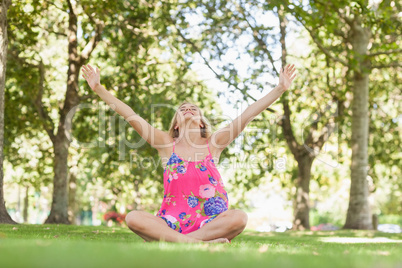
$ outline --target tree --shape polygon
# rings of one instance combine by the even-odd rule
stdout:
[[[296,182],[296,189],[293,225],[293,229],[299,230],[310,229],[309,214],[310,209],[309,190],[311,175],[311,170],[313,162],[322,149],[325,143],[329,138],[335,129],[335,121],[330,117],[326,118],[324,114],[317,113],[319,117],[311,120],[311,125],[305,138],[299,143],[294,134],[291,121],[291,112],[289,105],[288,95],[286,93],[281,100],[283,106],[284,114],[282,118],[281,124],[287,144],[297,162],[297,166],[298,170]],[[282,66],[286,66],[287,50],[286,44],[287,22],[285,9],[281,4],[277,6],[280,31],[280,39],[282,55]],[[328,76],[327,77],[327,85],[331,91],[332,99],[337,105],[337,114],[342,114],[343,104],[332,90]],[[323,125],[318,130],[319,121],[324,121]]]
[[[372,219],[368,200],[369,192],[367,179],[368,167],[369,105],[370,72],[377,68],[396,68],[401,66],[400,61],[401,44],[397,37],[401,35],[401,23],[398,19],[399,4],[392,1],[384,1],[370,6],[367,1],[327,1],[313,0],[306,4],[299,2],[289,3],[289,10],[305,28],[309,33],[312,39],[328,58],[347,67],[349,72],[353,74],[351,79],[353,100],[351,113],[352,119],[352,132],[350,146],[352,150],[351,173],[351,183],[349,205],[347,216],[344,228],[351,229],[372,229]],[[339,48],[343,48],[339,54]]]
[[[160,5],[155,1],[146,6],[140,6],[128,12],[122,12],[118,21],[107,27],[104,36],[105,43],[100,44],[97,56],[104,66],[114,66],[108,68],[109,72],[102,79],[108,89],[115,92],[116,96],[127,104],[138,114],[159,129],[167,130],[175,110],[175,106],[186,100],[193,101],[208,109],[214,106],[211,94],[204,84],[200,82],[189,67],[190,63],[185,60],[188,54],[187,49],[177,42],[176,34],[170,30],[172,22],[168,19],[172,6],[166,5]],[[111,110],[106,110],[105,115],[110,124],[102,132],[102,139],[109,141],[100,146],[86,150],[80,150],[86,159],[86,166],[100,168],[94,168],[92,173],[93,177],[100,178],[105,185],[111,185],[110,189],[114,195],[109,202],[124,203],[128,202],[133,209],[140,209],[156,210],[163,186],[162,180],[163,169],[155,150],[144,141],[125,120]],[[77,136],[85,137],[88,142],[97,133],[88,131],[91,127],[91,122],[87,114],[79,112],[74,123],[77,126],[75,130]],[[145,187],[149,195],[140,195]],[[102,106],[102,102],[98,97],[95,101]],[[127,199],[127,195],[132,198]]]
[[[183,32],[182,37],[185,42],[193,46],[194,50],[201,54],[205,62],[219,79],[227,83],[231,92],[240,92],[245,100],[255,101],[250,92],[258,90],[263,91],[267,84],[273,87],[265,76],[278,77],[279,73],[278,62],[283,68],[287,63],[288,52],[285,40],[287,35],[287,25],[286,12],[281,2],[273,1],[267,3],[259,2],[251,4],[246,1],[226,1],[206,4],[202,1],[188,1],[189,7],[196,2],[206,21],[205,25],[196,25],[203,29],[202,39],[190,40],[191,33],[187,32],[187,37]],[[293,84],[291,93],[286,93],[282,96],[280,101],[283,107],[283,114],[279,115],[280,120],[271,121],[266,113],[261,116],[269,123],[259,128],[268,128],[275,132],[270,123],[277,124],[281,126],[283,136],[297,164],[296,172],[291,175],[297,190],[294,199],[294,229],[309,229],[309,187],[313,162],[335,129],[334,113],[343,107],[338,95],[334,91],[326,90],[327,85],[331,83],[331,79],[316,83],[311,73],[306,72],[302,82]],[[228,52],[234,48],[237,40],[242,40],[242,47],[236,47],[236,51],[242,51],[243,55],[239,52],[237,57],[252,61],[248,66],[246,75],[240,75],[243,65],[222,62],[218,63],[213,62],[223,59]],[[263,152],[267,158],[267,139],[261,136],[251,138],[249,156]],[[307,105],[298,99],[307,92],[301,92],[306,91],[315,94],[318,99],[328,102],[328,99],[335,103],[337,107],[320,107],[320,102],[316,102],[313,109],[311,103]],[[304,125],[299,123],[292,123],[293,118],[298,117],[294,114],[304,109],[310,111],[314,109],[318,111]],[[246,180],[248,188],[258,185],[266,170],[260,168]],[[265,16],[276,17],[278,23],[274,26],[259,21],[258,17]],[[186,15],[179,16],[183,28],[186,29]],[[294,129],[303,128],[303,134],[296,135]],[[278,50],[281,51],[281,60],[275,59]],[[314,87],[318,87],[321,92],[314,92]],[[183,13],[191,13],[193,9],[188,11],[184,9]],[[270,146],[277,140],[270,140]],[[235,176],[240,178],[245,176]]]
[[[4,133],[4,105],[5,87],[7,56],[8,37],[7,34],[7,13],[8,9],[11,4],[11,0],[2,0],[0,8],[0,62],[1,66],[0,75],[0,223],[15,223],[11,218],[8,213],[6,209],[4,197],[3,182],[3,162],[4,158],[3,155]]]
[[[53,166],[54,175],[53,184],[53,195],[51,211],[46,223],[69,223],[67,214],[68,200],[68,191],[67,187],[68,175],[68,151],[70,144],[70,137],[72,121],[76,109],[81,100],[78,88],[78,80],[80,68],[89,58],[99,41],[103,26],[103,22],[92,17],[92,13],[95,12],[92,7],[86,4],[82,13],[86,14],[88,19],[94,22],[90,31],[94,34],[83,37],[82,43],[85,43],[80,51],[79,42],[77,34],[78,30],[78,14],[81,12],[74,2],[68,1],[60,5],[60,3],[28,3],[35,11],[40,10],[44,14],[59,13],[61,11],[66,12],[59,17],[55,17],[54,14],[45,19],[54,18],[61,19],[61,22],[47,24],[44,30],[48,35],[63,36],[67,38],[67,64],[68,64],[66,89],[63,105],[60,105],[58,111],[59,116],[56,120],[50,115],[48,106],[44,104],[44,96],[48,91],[46,80],[46,70],[48,66],[45,65],[42,57],[40,51],[35,51],[34,47],[24,46],[20,46],[17,41],[13,43],[12,53],[15,61],[17,61],[23,66],[27,66],[31,69],[36,71],[36,77],[35,94],[33,97],[31,87],[28,95],[32,95],[32,100],[31,105],[35,108],[40,120],[41,125],[46,132],[52,144],[54,157]],[[41,24],[40,18],[36,16],[35,27]],[[67,22],[63,23],[63,18],[66,18]],[[67,33],[63,33],[64,29],[67,29]],[[34,43],[33,45],[40,46]]]
[[[31,62],[25,60],[24,53],[33,49],[38,42],[38,32],[35,26],[36,21],[42,10],[37,8],[38,2],[34,2],[14,1],[10,7],[8,13],[8,32],[9,40],[7,78],[5,97],[5,124],[7,127],[4,134],[4,150],[5,160],[14,171],[19,170],[23,170],[20,176],[12,177],[13,182],[24,188],[34,188],[37,193],[40,193],[40,187],[51,183],[52,176],[51,171],[52,159],[51,146],[47,141],[46,134],[41,131],[42,125],[33,102],[36,98],[35,92],[38,87],[39,75],[38,68],[33,66]],[[22,59],[17,57],[18,54]]]
[[[399,86],[402,81],[401,71],[393,67],[388,69],[374,69],[370,75],[369,110],[370,121],[369,130],[369,146],[368,150],[369,158],[369,166],[371,167],[368,171],[371,192],[374,196],[373,213],[383,215],[402,215],[402,208],[400,205],[402,202],[402,197],[400,193],[402,192],[402,171],[399,166],[402,166],[402,160],[399,156],[401,145],[401,130],[398,126],[398,117],[402,112],[402,107],[399,105],[395,105],[400,97],[400,90]]]
[[[62,71],[66,65],[77,71],[80,51],[84,54],[96,34],[98,22],[102,24],[102,42],[97,43],[96,50],[91,53],[92,62],[103,69],[102,83],[118,97],[149,121],[166,130],[169,125],[173,111],[172,107],[187,98],[213,108],[211,96],[190,70],[188,62],[184,61],[187,52],[176,43],[169,30],[170,21],[166,20],[169,10],[159,5],[159,1],[143,3],[136,1],[110,1],[106,2],[80,1],[72,12],[77,15],[78,44],[68,58],[58,51],[54,53],[55,47],[62,48],[67,45],[65,32],[73,14],[64,11],[69,9],[68,2],[25,3],[26,7],[14,11],[13,37],[11,45],[13,67],[11,73],[12,79],[8,93],[10,104],[7,108],[10,114],[19,115],[21,120],[17,120],[12,115],[8,119],[11,126],[8,130],[8,160],[14,165],[22,165],[37,186],[46,185],[50,176],[43,171],[58,161],[67,173],[59,179],[53,174],[52,178],[59,180],[58,185],[65,182],[65,177],[73,187],[69,193],[70,207],[70,216],[77,212],[77,204],[85,202],[90,193],[85,190],[86,186],[102,181],[104,186],[113,192],[112,202],[124,196],[122,203],[131,203],[130,197],[136,195],[144,181],[147,187],[162,187],[161,180],[155,183],[155,178],[161,178],[162,168],[155,156],[155,152],[149,145],[141,146],[141,150],[130,146],[136,142],[141,143],[141,138],[124,119],[115,114],[113,110],[105,109],[101,100],[90,89],[83,80],[73,80],[76,87],[73,91],[67,83],[68,92],[61,90],[67,85],[62,80],[65,75]],[[28,141],[38,146],[44,157],[38,161],[38,170],[29,169],[28,159],[21,159],[14,146],[10,146],[19,135],[35,136]],[[61,142],[68,151],[61,162],[56,159],[54,142],[49,143],[43,135],[65,138],[58,130],[63,121],[68,140]],[[153,159],[156,165],[154,169],[141,166],[131,162],[130,156],[134,153],[145,159]],[[60,105],[60,100],[74,100],[78,93],[80,105],[73,106],[73,110],[62,112],[64,106]],[[63,184],[60,191],[54,194],[63,205],[63,220],[66,215],[64,194],[68,192]],[[81,144],[95,142],[95,148],[71,148],[73,138]],[[153,109],[152,104],[161,104],[169,107]],[[70,78],[78,79],[77,74],[68,73]],[[65,112],[69,112],[65,122],[61,116]],[[104,130],[100,124],[110,123]],[[67,156],[67,169],[63,164]],[[152,203],[151,198],[147,198],[147,203]],[[115,14],[108,17],[112,9]],[[85,107],[76,111],[75,107]],[[33,10],[28,14],[23,12]]]

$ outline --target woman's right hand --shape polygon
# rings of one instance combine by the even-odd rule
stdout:
[[[100,71],[96,66],[96,69],[94,69],[91,65],[87,64],[89,65],[83,65],[82,69],[83,73],[83,75],[82,75],[87,82],[91,88],[91,89],[95,91],[95,89],[99,84],[100,86]]]

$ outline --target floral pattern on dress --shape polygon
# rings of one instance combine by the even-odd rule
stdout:
[[[181,176],[185,174],[187,170],[188,163],[184,161],[175,154],[173,153],[171,157],[168,161],[165,168],[164,173],[164,175],[167,174],[168,178],[167,182],[169,183],[175,180],[179,179],[179,175]]]
[[[217,186],[218,182],[210,175],[208,175],[209,177],[209,181],[212,185]]]
[[[216,218],[216,216],[212,216],[212,217],[206,219],[201,222],[200,227],[200,228],[204,226],[205,224],[210,222],[211,221]]]
[[[168,182],[171,182],[173,180],[177,180],[178,179],[178,175],[175,173],[170,173],[168,178]]]
[[[205,215],[210,216],[217,215],[227,210],[228,209],[226,203],[222,198],[218,196],[219,197],[213,197],[207,200],[204,205],[204,211]]]
[[[215,194],[215,187],[214,187],[209,184],[205,184],[207,185],[201,185],[199,189],[199,193],[200,197],[205,199],[213,197]]]
[[[172,203],[172,198],[175,198],[175,196],[170,193],[169,193],[165,195],[164,196],[164,202],[169,205],[170,205],[171,201]]]
[[[228,202],[226,195],[216,191],[214,195],[214,196],[207,198],[198,198],[201,200],[200,205],[200,209],[196,210],[196,213],[201,215],[202,216],[214,216],[219,214],[229,209],[227,204]]]
[[[210,154],[201,161],[185,161],[173,152],[167,163],[163,177],[164,179],[165,195],[160,209],[157,215],[166,221],[168,226],[173,229],[184,234],[192,232],[200,228],[214,219],[220,214],[228,209],[228,198],[220,175]]]
[[[167,165],[170,165],[180,163],[184,161],[178,157],[175,153],[172,153],[172,155],[169,160],[168,159]]]
[[[168,225],[168,226],[174,230],[176,230],[181,233],[182,231],[180,224],[175,217],[174,217],[170,215],[166,215],[162,217],[161,217]]]
[[[201,163],[195,166],[195,167],[199,169],[204,172],[205,171],[207,171],[207,168]]]
[[[177,166],[177,168],[176,168],[178,173],[182,174],[186,173],[187,170],[185,166],[183,165],[179,165],[181,166]]]
[[[188,205],[192,208],[196,207],[198,204],[198,198],[194,196],[189,196],[187,200]]]

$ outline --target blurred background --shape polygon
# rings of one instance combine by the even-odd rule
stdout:
[[[6,210],[14,222],[34,224],[63,223],[82,225],[124,225],[124,215],[132,210],[144,210],[156,214],[163,199],[163,168],[156,150],[150,147],[127,122],[106,105],[90,88],[81,76],[80,67],[88,63],[101,69],[101,82],[107,89],[155,127],[167,131],[176,108],[185,100],[198,104],[214,131],[229,123],[243,112],[250,104],[269,93],[277,84],[280,67],[295,63],[298,74],[290,90],[250,123],[242,134],[223,152],[217,165],[226,185],[231,207],[245,210],[249,216],[248,229],[260,231],[359,229],[378,229],[389,232],[401,232],[402,220],[401,127],[401,7],[399,1],[241,1],[102,1],[98,0],[36,1],[12,1],[7,13],[8,50],[6,59],[3,154],[4,164],[3,190],[5,205],[0,204],[0,210]]]

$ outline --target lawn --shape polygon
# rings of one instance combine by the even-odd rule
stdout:
[[[364,268],[375,267],[383,268],[392,267],[402,267],[402,234],[391,234],[369,231],[301,232],[271,233],[260,233],[246,230],[243,234],[233,240],[231,244],[178,244],[162,242],[146,243],[127,229],[118,227],[112,228],[100,226],[28,225],[0,225],[0,267],[4,268],[13,267],[143,267],[184,267],[188,268],[199,267],[313,267],[360,267]]]

